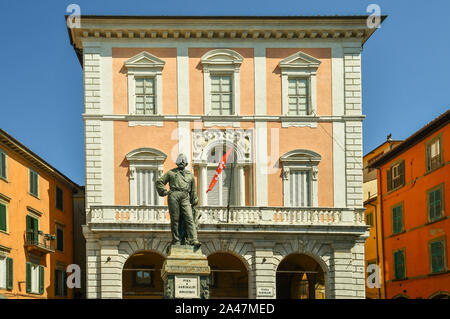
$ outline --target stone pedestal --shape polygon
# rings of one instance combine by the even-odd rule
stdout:
[[[162,267],[161,274],[164,284],[164,299],[183,299],[193,299],[198,298],[205,299],[209,299],[209,281],[210,269],[207,258],[202,252],[200,248],[196,248],[189,245],[174,245],[170,247],[168,256]]]

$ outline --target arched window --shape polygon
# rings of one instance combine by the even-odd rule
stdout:
[[[163,205],[163,197],[158,196],[155,186],[156,179],[162,175],[164,162],[167,157],[167,155],[160,151],[152,148],[140,148],[128,153],[126,157],[129,163],[130,196],[130,205],[142,205],[146,206],[159,205]]]
[[[283,179],[283,184],[284,206],[289,207],[301,207],[318,206],[317,182],[318,180],[318,165],[321,159],[321,156],[313,151],[299,149],[285,153],[280,159],[283,169],[282,177]]]
[[[227,206],[228,204],[238,206],[252,205],[253,201],[252,195],[253,191],[252,179],[251,160],[252,130],[208,130],[195,130],[193,136],[193,158],[192,162],[198,175],[199,193],[199,200],[200,206]],[[233,146],[233,150],[227,160],[225,168],[219,176],[218,180],[212,191],[205,193],[215,174],[219,163],[222,157]]]

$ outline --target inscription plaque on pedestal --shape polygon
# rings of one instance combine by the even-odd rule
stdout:
[[[200,298],[199,276],[183,276],[175,275],[175,298]]]

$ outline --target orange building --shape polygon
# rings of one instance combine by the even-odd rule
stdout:
[[[0,129],[0,296],[8,298],[72,298],[72,291],[65,286],[66,266],[73,263],[72,195],[79,187],[74,183],[18,141],[4,131]]]
[[[381,277],[383,265],[382,240],[382,232],[380,210],[380,197],[378,196],[377,177],[377,170],[368,166],[403,141],[392,140],[389,135],[387,140],[383,143],[365,155],[363,159],[363,195],[365,211],[365,218],[366,224],[370,226],[370,232],[365,244],[366,281],[366,298],[373,299],[385,299],[383,282]],[[369,265],[376,265],[378,268],[371,269]],[[368,278],[371,284],[367,284]]]
[[[383,274],[386,298],[448,298],[450,289],[450,278],[448,270],[448,254],[447,235],[450,231],[449,210],[449,202],[446,198],[450,192],[450,128],[449,123],[450,111],[447,111],[411,136],[392,150],[373,162],[370,167],[378,168],[378,194],[381,194],[381,217],[384,261]]]

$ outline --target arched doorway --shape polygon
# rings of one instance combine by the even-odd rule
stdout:
[[[450,294],[446,292],[442,291],[438,292],[430,296],[429,299],[450,299]]]
[[[229,299],[236,298],[248,298],[248,272],[244,263],[237,257],[229,253],[217,252],[208,256],[208,262],[211,269],[210,282],[210,299],[216,299],[225,298]]]
[[[277,299],[325,299],[325,282],[324,271],[317,261],[315,261],[312,257],[302,254],[291,254],[283,259],[279,265],[276,273]]]
[[[141,251],[130,256],[124,265],[122,273],[122,283],[123,299],[144,299],[163,298],[163,282],[161,276],[161,269],[165,258],[161,255],[157,253],[148,251]]]

